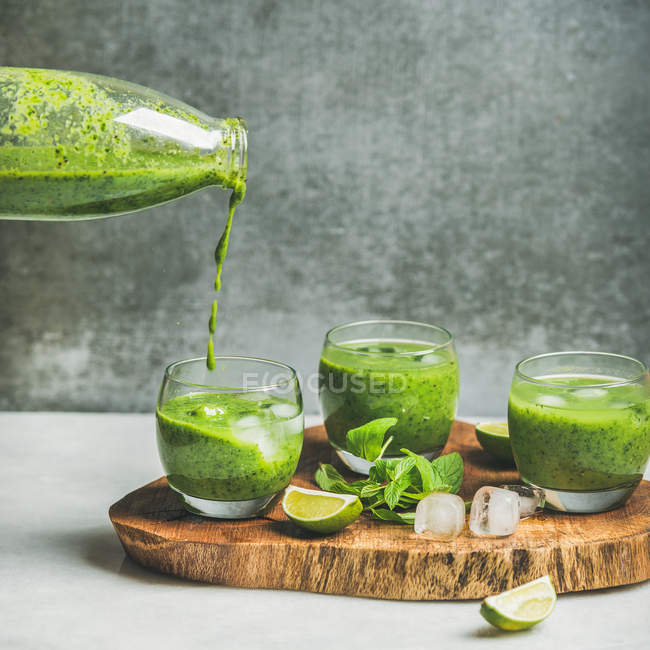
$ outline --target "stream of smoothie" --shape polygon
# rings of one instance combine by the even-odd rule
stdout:
[[[241,182],[241,185],[234,188],[231,195],[229,203],[228,219],[226,225],[215,250],[214,257],[216,265],[216,276],[214,286],[216,292],[221,291],[221,275],[223,266],[227,253],[231,228],[236,208],[243,200],[246,190],[245,184]],[[209,370],[214,370],[215,366],[213,337],[216,329],[217,319],[218,301],[215,299],[212,303],[211,314],[209,320],[209,336],[206,360],[207,366]]]

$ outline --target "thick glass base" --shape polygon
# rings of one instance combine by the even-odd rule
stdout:
[[[221,501],[204,499],[188,495],[181,492],[172,487],[172,488],[180,497],[186,510],[193,513],[207,517],[223,519],[239,519],[250,518],[260,514],[276,495],[277,493],[255,499],[238,501]]]
[[[577,491],[555,490],[540,487],[522,477],[523,481],[533,487],[538,487],[544,491],[545,499],[545,508],[568,513],[597,513],[612,510],[624,504],[635,489],[637,484],[616,488],[594,491]]]
[[[349,452],[335,446],[335,451],[345,466],[353,472],[367,476],[371,467],[374,465],[374,462],[355,456]],[[443,448],[442,447],[434,451],[420,454],[422,456],[428,460],[431,460],[439,456]],[[399,456],[395,457],[385,457],[386,459],[395,458],[401,458],[404,456]]]

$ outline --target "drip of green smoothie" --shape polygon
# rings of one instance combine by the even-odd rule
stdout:
[[[235,210],[239,204],[243,201],[246,191],[246,187],[244,183],[239,183],[233,189],[230,199],[228,217],[226,225],[217,245],[214,255],[216,266],[216,276],[214,286],[216,292],[221,291],[221,275],[224,262],[227,254],[230,234]],[[218,301],[215,299],[212,304],[212,309],[209,321],[209,337],[206,363],[208,370],[214,370],[215,366],[213,336],[216,328]]]
[[[210,318],[209,323],[209,330],[211,334],[214,334],[216,328],[217,318],[217,309],[218,307],[217,300],[214,300],[212,304],[212,309]]]

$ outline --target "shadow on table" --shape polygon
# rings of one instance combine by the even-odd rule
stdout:
[[[470,638],[490,638],[511,637],[515,635],[518,637],[523,634],[524,635],[529,634],[531,630],[523,630],[515,632],[500,630],[486,623],[479,628],[469,631],[467,635]]]
[[[126,555],[113,529],[107,526],[98,526],[93,528],[81,529],[52,535],[48,540],[52,545],[57,546],[67,554],[76,554],[77,558],[98,569],[130,579],[149,584],[164,584],[172,586],[185,586],[206,587],[210,585],[182,579],[153,571],[140,566]]]

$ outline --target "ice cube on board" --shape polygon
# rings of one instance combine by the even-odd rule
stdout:
[[[432,493],[420,500],[416,508],[414,528],[415,532],[433,539],[449,541],[460,535],[465,525],[465,507],[464,502],[459,496],[447,493]]]
[[[545,502],[544,491],[539,488],[534,488],[529,486],[516,484],[518,485],[501,485],[500,488],[511,491],[517,494],[519,498],[519,514],[521,519],[528,517],[534,514],[538,508],[542,508]]]
[[[470,510],[469,527],[472,533],[476,535],[506,536],[515,532],[519,523],[519,495],[512,491],[491,486],[484,486],[479,489],[474,496]]]

